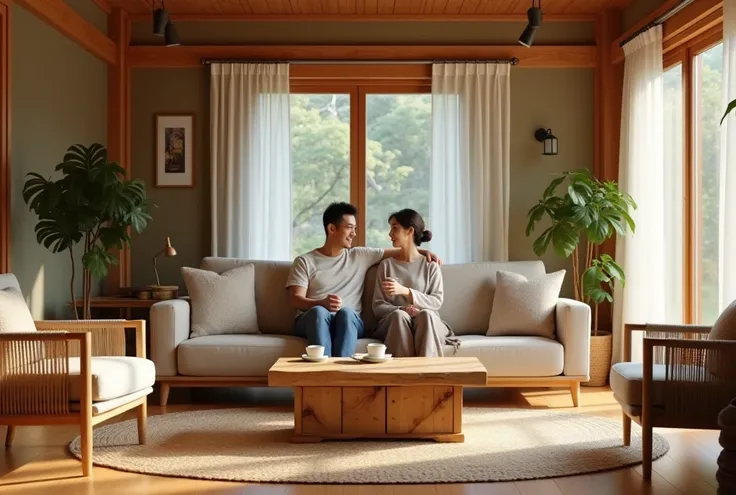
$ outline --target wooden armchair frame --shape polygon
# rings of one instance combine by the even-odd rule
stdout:
[[[135,329],[136,357],[145,358],[146,320],[57,320],[52,321],[35,321],[37,332],[12,333],[0,333],[0,355],[6,363],[0,362],[0,425],[8,425],[5,442],[6,448],[12,447],[16,427],[28,425],[57,425],[76,424],[80,425],[83,476],[90,476],[92,472],[93,426],[103,422],[133,408],[137,408],[138,438],[140,444],[145,444],[146,432],[147,408],[146,395],[99,414],[93,414],[91,356],[125,356],[125,329]],[[70,409],[69,389],[72,378],[69,373],[68,358],[79,357],[81,381],[79,407],[79,412]]]
[[[624,445],[630,446],[632,420],[642,427],[643,479],[651,479],[652,461],[652,427],[678,428],[719,429],[717,421],[719,411],[736,397],[736,341],[708,340],[711,326],[697,325],[658,325],[626,324],[624,330],[624,362],[630,362],[632,333],[636,331],[646,332],[643,340],[642,387],[641,408],[632,407],[630,413],[623,408],[623,433]],[[655,364],[663,364],[666,368],[664,382],[660,387],[661,399],[665,406],[655,405],[655,390],[653,374]],[[718,374],[711,373],[714,368]]]

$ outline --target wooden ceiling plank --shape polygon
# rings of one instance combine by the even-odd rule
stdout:
[[[115,64],[117,60],[116,45],[112,40],[90,23],[85,20],[74,10],[61,0],[17,0],[18,3],[66,36],[79,44],[94,55],[108,63]]]
[[[322,8],[324,13],[329,14],[339,14],[339,4],[338,0],[322,0]]]
[[[464,0],[449,0],[446,5],[444,13],[447,14],[459,14],[463,1]]]
[[[465,0],[462,4],[460,10],[460,14],[473,14],[477,13],[481,3],[481,0]]]
[[[340,14],[357,14],[357,4],[356,0],[339,0],[338,10]]]
[[[564,46],[538,45],[528,48],[518,45],[485,46],[481,45],[404,45],[400,46],[382,45],[363,46],[329,45],[186,45],[177,47],[145,46],[131,46],[129,50],[129,60],[131,67],[193,67],[201,65],[201,58],[240,59],[333,61],[338,60],[375,61],[408,61],[442,59],[492,59],[519,58],[519,67],[553,68],[578,67],[594,68],[596,64],[596,46],[574,45]]]
[[[106,0],[93,0],[93,1],[101,10],[107,14],[110,14],[112,11],[112,7],[108,1]]]
[[[393,14],[394,10],[394,0],[378,0],[378,14]]]

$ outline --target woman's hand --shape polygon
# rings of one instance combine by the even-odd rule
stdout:
[[[392,280],[387,280],[382,283],[382,290],[386,296],[408,296],[410,293],[409,289],[400,284],[398,281]]]
[[[418,314],[419,310],[418,308],[412,305],[408,305],[410,306],[405,306],[401,308],[404,311],[410,315],[410,317],[414,318]]]

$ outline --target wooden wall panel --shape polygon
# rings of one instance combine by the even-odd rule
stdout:
[[[10,88],[10,9],[7,2],[2,1],[0,5],[0,273],[10,272],[10,232],[11,228],[10,205],[10,100],[9,96]]]
[[[108,107],[107,116],[108,120],[107,149],[109,159],[118,162],[130,175],[130,70],[127,58],[127,49],[130,39],[130,24],[128,14],[119,8],[114,8],[108,19],[108,31],[109,35],[115,43],[117,64],[110,65],[108,71]],[[130,247],[122,250],[115,250],[111,253],[118,256],[120,261],[119,266],[111,266],[108,276],[105,280],[107,294],[115,294],[121,286],[130,286],[131,275],[130,270]]]

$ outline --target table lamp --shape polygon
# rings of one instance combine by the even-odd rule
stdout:
[[[167,236],[165,239],[165,245],[163,249],[153,257],[153,262],[156,279],[157,287],[161,286],[158,272],[157,271],[157,266],[156,261],[159,256],[163,255],[166,257],[176,256],[177,254],[176,250],[171,245],[170,237]]]

